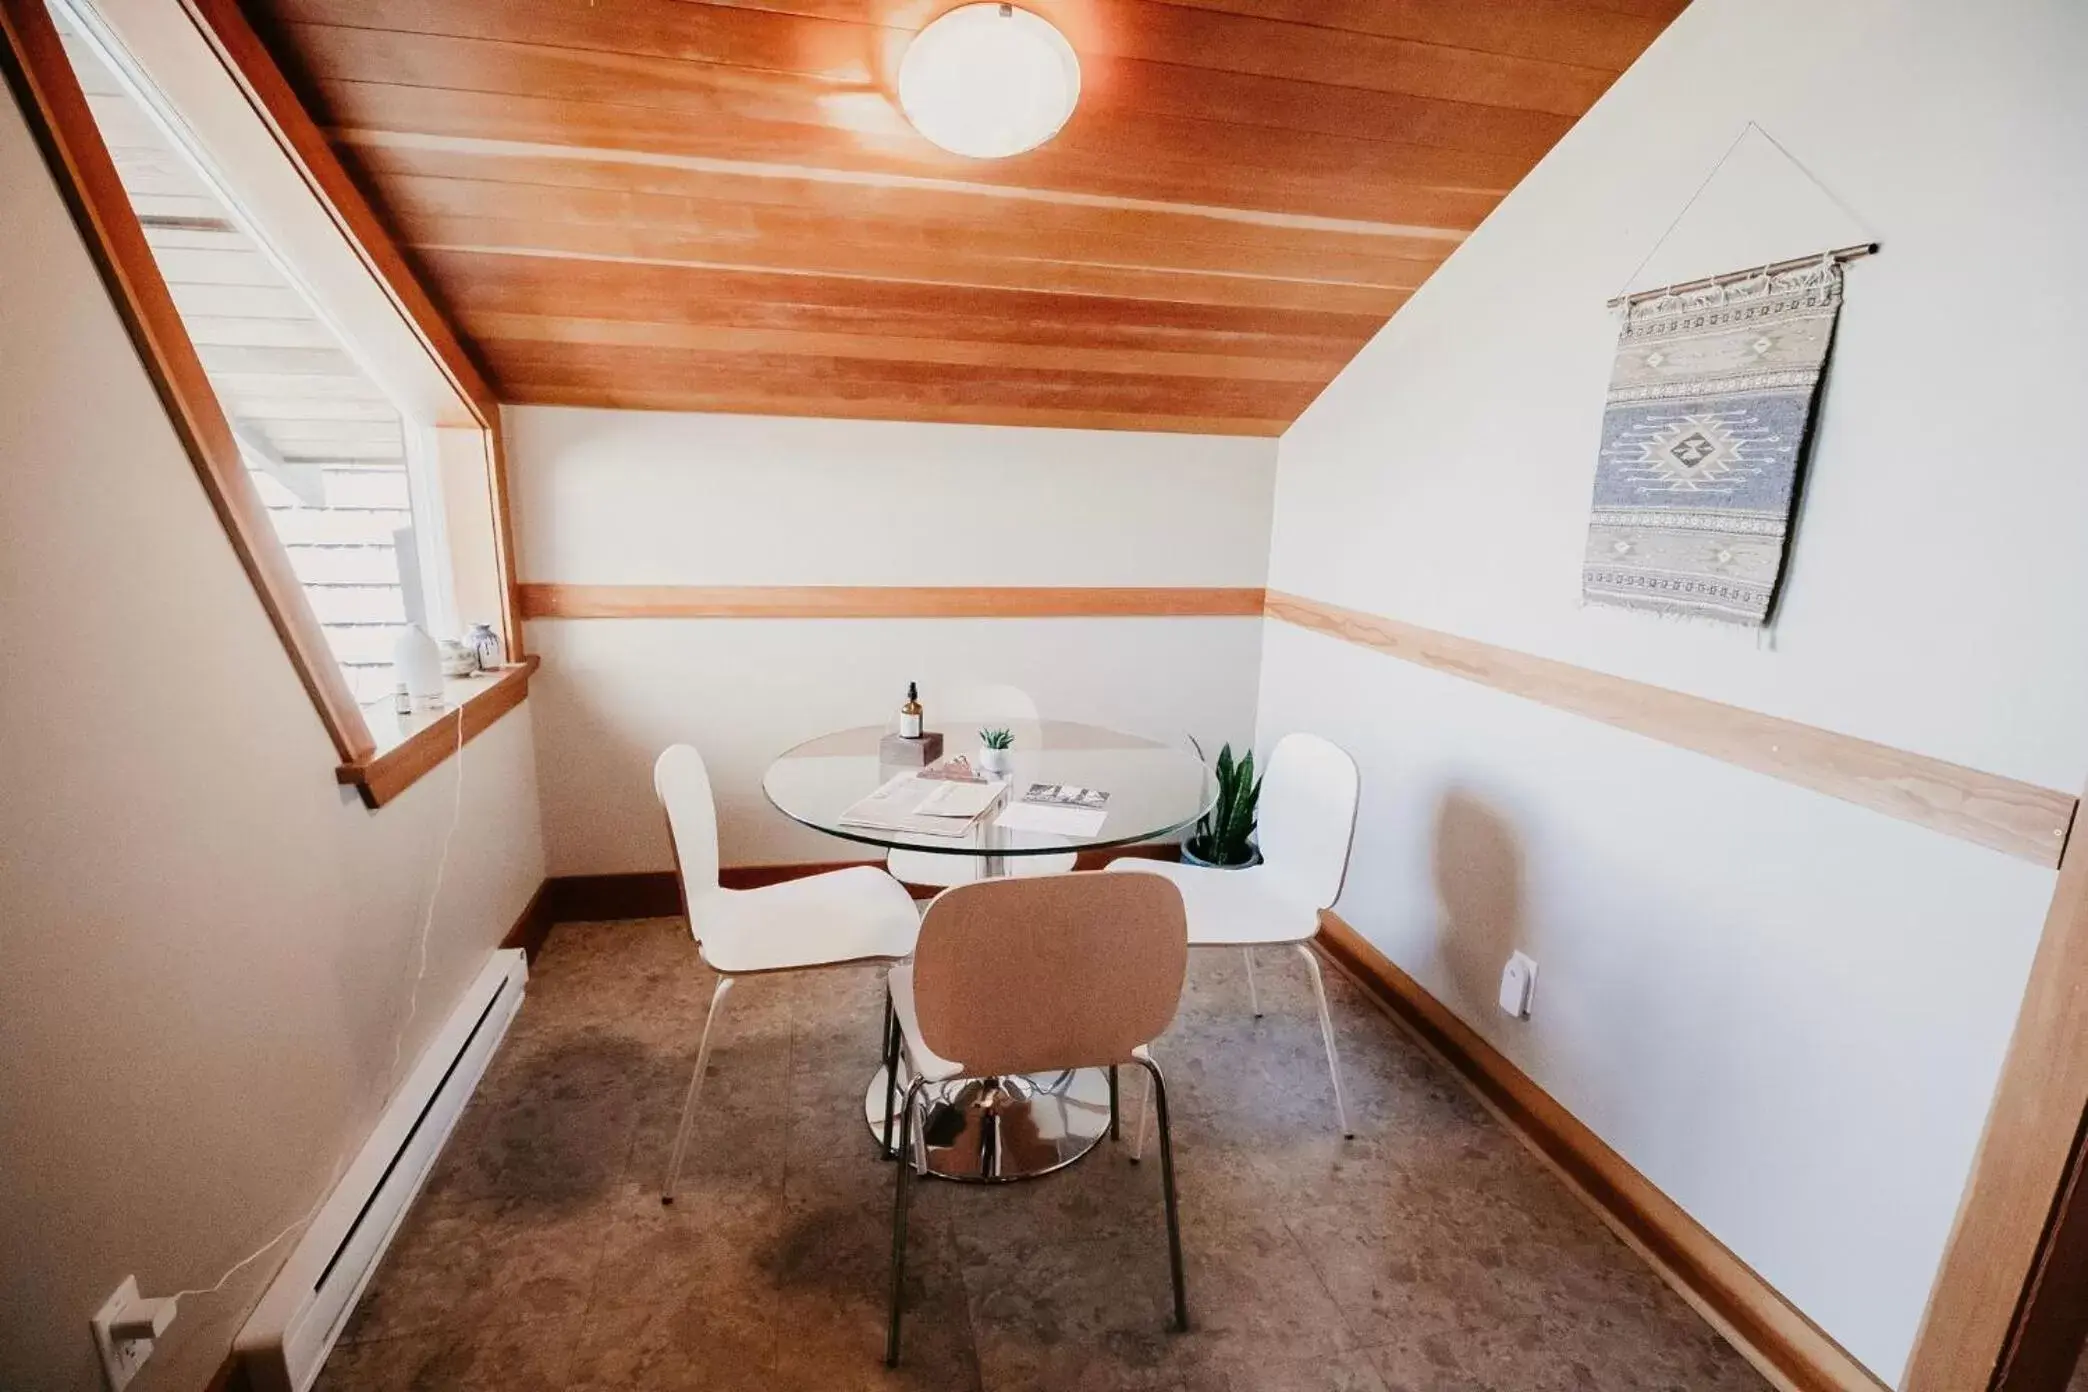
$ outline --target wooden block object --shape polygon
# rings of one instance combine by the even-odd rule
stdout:
[[[944,736],[938,732],[924,732],[919,738],[907,738],[894,734],[886,734],[880,742],[880,760],[881,764],[905,767],[925,767],[941,757],[944,745]]]

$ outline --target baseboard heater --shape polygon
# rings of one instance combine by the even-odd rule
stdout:
[[[497,950],[423,1054],[350,1167],[309,1226],[234,1342],[254,1392],[308,1392],[521,1004],[527,971],[523,952]]]

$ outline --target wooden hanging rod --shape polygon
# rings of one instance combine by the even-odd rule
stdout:
[[[1825,256],[1842,263],[1878,252],[1880,248],[1877,242],[1867,242],[1834,249],[1828,252],[1790,259],[1744,270],[1619,295],[1607,301],[1607,307],[1614,309],[1649,299],[1721,285],[1743,282],[1767,274],[1775,274],[1815,264]]]

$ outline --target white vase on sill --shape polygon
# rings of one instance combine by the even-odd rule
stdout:
[[[441,667],[442,663],[441,649],[420,624],[408,624],[395,641],[393,659],[395,683],[404,685],[417,705],[435,709],[443,705],[445,697]]]

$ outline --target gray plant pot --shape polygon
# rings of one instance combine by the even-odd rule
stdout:
[[[1183,863],[1206,868],[1231,869],[1244,869],[1261,863],[1262,857],[1258,847],[1254,848],[1253,852],[1249,860],[1243,863],[1223,865],[1204,859],[1191,851],[1189,842],[1184,841],[1181,851],[1181,859]]]

